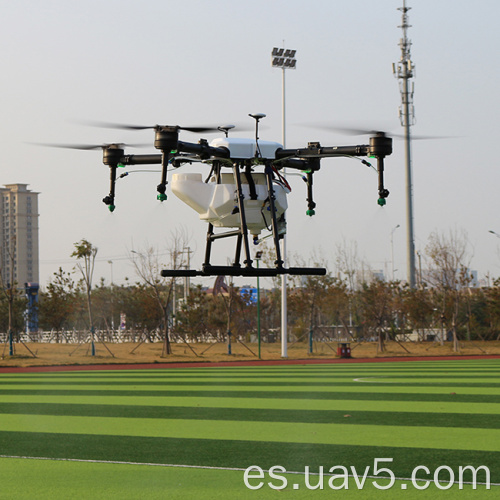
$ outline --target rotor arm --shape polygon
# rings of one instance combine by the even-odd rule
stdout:
[[[369,145],[344,146],[322,147],[319,142],[313,143],[309,143],[307,148],[295,149],[279,149],[276,153],[276,159],[282,159],[283,166],[289,166],[292,168],[297,159],[307,160],[311,162],[317,160],[317,168],[313,169],[309,168],[304,170],[313,172],[319,169],[319,161],[321,158],[336,157],[350,157],[369,156],[377,159],[378,185],[378,203],[381,207],[386,204],[386,199],[389,195],[389,191],[384,187],[384,158],[392,154],[392,138],[388,137],[384,132],[376,132],[369,140]],[[314,210],[312,198],[312,175],[308,175],[306,181],[308,188],[308,214],[312,214]]]
[[[369,145],[341,146],[332,146],[322,147],[319,142],[310,142],[307,148],[295,149],[281,149],[276,152],[276,159],[292,157],[299,158],[322,158],[331,157],[354,156],[369,156],[378,158],[388,156],[392,153],[392,139],[388,137],[382,132],[376,132],[369,140]]]
[[[276,152],[276,158],[278,159],[291,157],[292,158],[322,158],[333,157],[356,156],[367,156],[369,153],[369,145],[348,146],[344,146],[322,147],[317,143],[312,147],[297,149],[281,149]]]
[[[133,154],[131,155],[125,155],[120,159],[119,164],[124,165],[142,165],[157,164],[161,164],[162,156],[161,154],[137,155]]]
[[[209,146],[207,142],[202,140],[198,143],[191,143],[180,141],[178,143],[178,152],[190,153],[193,154],[198,155],[200,159],[205,160],[211,158],[230,158],[230,153],[228,149],[224,147],[215,147]]]
[[[304,159],[292,158],[286,158],[273,164],[276,169],[281,170],[286,168],[303,171],[307,170],[309,167],[309,160]]]

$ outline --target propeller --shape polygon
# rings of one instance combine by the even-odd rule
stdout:
[[[89,144],[69,144],[47,143],[30,143],[30,144],[39,146],[56,148],[69,149],[83,150],[116,149],[122,149],[126,147],[140,148],[143,147],[150,147],[150,144],[140,144],[118,143]]]
[[[196,133],[212,133],[223,132],[227,135],[228,131],[234,129],[238,132],[245,132],[253,129],[247,126],[244,126],[232,124],[212,125],[200,126],[160,125],[146,125],[124,124],[111,122],[91,121],[78,122],[80,123],[89,126],[114,129],[135,131],[151,129],[156,130],[160,130],[163,128],[171,128]]]
[[[353,127],[349,127],[339,126],[327,124],[316,124],[311,127],[334,131],[346,135],[351,135],[355,136],[364,135],[368,135],[373,136],[382,134],[386,136],[398,139],[403,139],[406,137],[405,134],[392,133],[385,132],[379,129],[369,129]],[[415,135],[411,134],[411,140],[422,140],[445,139],[455,138],[450,136],[437,136]]]
[[[218,132],[219,130],[218,126],[186,126],[174,125],[170,126],[166,125],[145,125],[123,124],[108,122],[89,122],[86,124],[93,126],[103,128],[108,128],[126,130],[140,130],[153,129],[157,130],[165,127],[169,127],[174,128],[178,130],[183,130],[196,133],[209,132]]]

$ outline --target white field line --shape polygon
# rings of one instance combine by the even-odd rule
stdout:
[[[0,458],[55,461],[72,462],[127,465],[148,466],[177,468],[198,469],[216,470],[239,471],[244,472],[248,468],[228,467],[222,467],[195,465],[177,464],[150,463],[144,462],[115,461],[86,459],[65,458],[43,457],[20,456],[10,455],[0,455]],[[305,475],[305,472],[297,471],[287,471],[281,474]],[[394,479],[398,481],[412,481],[412,478],[395,477]],[[366,476],[367,479],[376,479],[383,480],[385,476],[377,476]],[[413,478],[414,481],[432,482],[432,479],[425,479]],[[319,475],[319,473],[309,471],[309,475]],[[500,483],[490,483],[491,486],[500,486]],[[486,485],[487,483],[476,482],[475,485]],[[462,484],[473,484],[475,483],[463,481]],[[324,476],[329,476],[333,474],[324,473]],[[354,478],[354,475],[349,474],[348,477]],[[454,481],[454,484],[461,484],[457,481]],[[269,472],[269,470],[261,469],[265,472]],[[447,481],[439,481],[447,483]]]
[[[352,380],[356,382],[369,383],[396,383],[392,381],[377,380],[381,377],[372,377],[378,379],[376,380],[370,380],[370,378],[355,378]]]

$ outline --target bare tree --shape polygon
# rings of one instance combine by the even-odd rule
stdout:
[[[9,356],[14,354],[13,340],[14,304],[17,294],[17,283],[14,278],[14,272],[16,249],[16,237],[14,236],[9,239],[9,244],[5,245],[0,255],[0,284],[3,295],[7,301],[8,307],[8,330]]]
[[[346,278],[349,290],[354,291],[356,287],[356,274],[360,267],[360,259],[358,255],[357,242],[353,241],[348,244],[344,239],[342,242],[336,245],[336,263],[337,271],[339,278],[342,273]]]
[[[179,270],[185,266],[188,258],[185,250],[188,244],[188,239],[186,235],[183,231],[177,231],[171,234],[169,241],[167,245],[167,250],[164,254],[160,254],[154,247],[148,247],[142,251],[131,251],[131,259],[137,274],[145,287],[150,291],[163,315],[163,337],[164,347],[162,355],[168,355],[172,353],[169,332],[169,321],[171,304],[175,283],[175,277],[166,278],[161,276],[161,270],[167,268],[173,270]]]
[[[310,341],[310,349],[312,349],[312,340],[320,324],[322,323],[324,306],[329,292],[335,281],[335,280],[328,271],[325,276],[313,276],[315,275],[293,277],[291,281],[296,285],[290,297],[290,310],[291,314],[294,318],[300,334],[299,339],[302,339],[308,332]],[[319,252],[313,250],[309,263],[301,256],[297,254],[293,257],[298,266],[302,266],[311,265],[311,267],[321,267],[328,268],[328,262]],[[305,331],[299,331],[305,329]]]
[[[75,249],[71,255],[77,259],[76,268],[80,271],[85,286],[87,302],[89,325],[91,336],[91,355],[95,356],[95,331],[93,317],[91,294],[92,290],[92,283],[96,257],[98,250],[98,248],[94,246],[86,239],[82,239],[82,240],[74,244]]]
[[[469,286],[472,280],[469,270],[472,255],[467,234],[463,229],[459,230],[455,229],[446,234],[435,231],[429,236],[429,241],[426,249],[426,253],[430,259],[429,282],[441,292],[442,306],[442,323],[448,325],[452,332],[453,338],[453,349],[456,353],[459,349],[457,333],[458,319],[461,302],[461,292]]]
[[[0,250],[0,288],[3,296],[7,302],[8,310],[8,332],[9,356],[15,355],[14,340],[14,328],[20,329],[19,314],[19,308],[21,295],[16,278],[17,240],[16,236],[12,236],[4,245]],[[35,359],[36,356],[22,340],[18,334],[16,340],[21,343]],[[4,352],[2,352],[2,360],[4,357]]]

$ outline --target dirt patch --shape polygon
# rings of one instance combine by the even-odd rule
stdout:
[[[5,343],[0,347],[1,351],[0,367],[21,367],[120,364],[195,363],[246,362],[258,360],[258,344],[232,343],[230,355],[227,344],[190,344],[190,348],[184,344],[173,344],[173,354],[167,356],[163,355],[163,345],[159,343],[131,343],[109,344],[95,343],[95,355],[92,354],[90,345],[30,343],[25,345],[17,343],[13,355],[9,355],[9,348]],[[439,343],[427,342],[416,343],[408,342],[401,345],[395,342],[388,342],[384,352],[378,352],[376,343],[351,344],[352,357],[357,360],[394,358],[401,359],[412,357],[426,358],[431,357],[454,357],[494,355],[500,356],[500,342],[461,342],[459,353],[453,353],[451,343],[445,343],[442,347]],[[287,354],[288,360],[326,361],[330,359],[337,359],[337,343],[314,343],[313,355],[308,353],[308,345],[303,343],[289,346]],[[272,344],[262,343],[261,348],[261,360],[266,361],[281,360],[281,347],[279,343]]]

